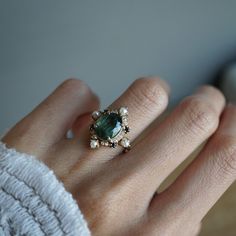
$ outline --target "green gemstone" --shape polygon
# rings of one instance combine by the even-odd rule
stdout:
[[[109,138],[113,138],[119,133],[122,128],[122,120],[119,114],[113,113],[109,113],[111,114],[105,114],[101,115],[95,123],[94,125],[94,129],[96,134],[100,139],[104,140],[108,140]]]

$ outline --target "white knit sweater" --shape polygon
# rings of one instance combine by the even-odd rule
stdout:
[[[58,236],[62,235],[77,236],[88,236],[90,233],[85,220],[75,200],[73,199],[71,194],[65,190],[62,184],[57,179],[52,170],[32,156],[22,153],[17,152],[16,150],[7,148],[6,145],[0,142],[0,236],[39,236],[43,235]]]

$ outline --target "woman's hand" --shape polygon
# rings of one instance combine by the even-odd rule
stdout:
[[[26,117],[10,130],[3,140],[9,147],[13,147],[20,151],[35,155],[48,166],[53,169],[58,178],[64,183],[66,189],[72,193],[85,217],[93,235],[177,235],[195,235],[199,232],[201,220],[214,204],[232,183],[236,176],[236,108],[232,105],[225,107],[225,100],[221,92],[211,86],[204,86],[192,95],[184,99],[163,122],[153,122],[165,109],[168,103],[168,97],[169,89],[165,82],[157,78],[143,78],[135,81],[109,108],[118,108],[122,106],[129,106],[129,122],[131,129],[129,136],[133,142],[133,147],[128,153],[122,154],[120,148],[113,149],[102,147],[93,151],[89,147],[89,134],[90,112],[99,109],[99,100],[82,81],[73,79],[67,80],[61,85],[44,101]],[[202,143],[210,138],[202,151],[196,158],[183,172],[171,186],[159,194],[155,194],[157,189],[166,177]],[[75,135],[74,139],[66,139],[66,133],[68,129],[72,129]],[[151,128],[147,128],[152,123]]]

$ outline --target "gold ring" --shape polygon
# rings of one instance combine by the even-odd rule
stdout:
[[[92,114],[93,123],[90,126],[90,149],[96,149],[100,147],[100,146],[104,146],[114,148],[118,146],[122,146],[125,152],[131,149],[130,141],[126,135],[130,130],[128,123],[128,107],[121,107],[116,110],[109,110],[107,109],[103,111],[94,111]]]

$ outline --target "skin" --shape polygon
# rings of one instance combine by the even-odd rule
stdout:
[[[10,147],[14,147],[19,151],[34,155],[52,169],[58,178],[63,182],[66,189],[72,193],[85,217],[92,234],[100,236],[113,235],[172,235],[176,236],[198,235],[201,225],[201,220],[236,178],[236,107],[232,105],[225,105],[225,99],[221,92],[212,86],[204,86],[200,88],[192,95],[185,98],[162,122],[155,122],[160,114],[166,109],[168,103],[169,89],[168,85],[157,77],[137,79],[109,108],[118,108],[122,106],[129,106],[129,122],[131,129],[129,136],[133,145],[132,150],[125,154],[121,154],[121,148],[112,149],[104,147],[94,150],[89,149],[89,135],[88,126],[91,121],[90,115],[92,111],[99,110],[99,99],[83,81],[74,79],[67,80],[27,116],[13,127],[2,140]],[[166,177],[201,144],[207,140],[205,146],[197,157],[167,189],[160,193],[156,194],[157,189]],[[68,129],[72,129],[75,135],[74,139],[66,139],[65,135]],[[151,129],[147,128],[152,123]]]

